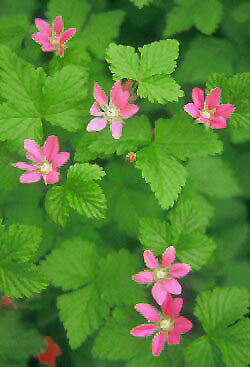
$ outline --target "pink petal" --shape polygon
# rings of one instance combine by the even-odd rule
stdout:
[[[171,246],[166,249],[167,250],[163,253],[162,258],[162,267],[165,268],[170,265],[174,262],[176,256],[176,252],[174,246]]]
[[[61,43],[63,44],[72,38],[76,32],[76,28],[69,28],[68,30],[64,32],[63,36],[61,38]]]
[[[95,83],[94,90],[94,97],[99,104],[102,105],[103,105],[107,106],[108,104],[108,98],[104,91],[102,89],[98,84],[99,83]]]
[[[49,162],[54,159],[54,157],[58,154],[59,150],[59,144],[57,136],[53,136],[53,135],[48,137],[44,144],[43,151],[44,155],[45,154],[47,161],[49,161]]]
[[[60,36],[61,34],[64,30],[64,24],[61,16],[57,16],[54,21],[53,26],[53,28],[57,36]]]
[[[135,307],[136,311],[142,314],[147,320],[152,322],[156,322],[160,321],[160,318],[157,309],[149,304],[139,303],[141,304],[136,304]]]
[[[112,88],[110,93],[110,97],[114,105],[120,109],[120,110],[126,107],[128,103],[128,98],[129,100],[130,95],[129,91],[124,90],[122,86],[120,81],[117,81]]]
[[[210,122],[210,125],[212,129],[216,129],[225,128],[227,127],[227,122],[225,118],[221,116],[216,116],[218,117],[214,117]]]
[[[127,104],[124,108],[120,109],[120,116],[125,119],[129,118],[131,117],[139,111],[139,107],[137,105],[133,104]]]
[[[52,167],[54,168],[63,166],[70,158],[70,153],[66,152],[62,152],[58,153],[53,159],[53,162]]]
[[[138,337],[144,337],[152,335],[157,329],[157,326],[153,324],[142,324],[134,328],[130,331],[131,335]]]
[[[205,122],[210,123],[210,119],[206,118],[202,116],[199,116],[199,120],[204,123]]]
[[[219,115],[227,119],[234,113],[235,109],[234,105],[230,104],[222,104],[216,108],[216,111],[214,116],[219,116]]]
[[[42,50],[46,52],[51,52],[55,50],[55,46],[51,45],[48,41],[46,44],[45,42],[42,46]]]
[[[18,162],[14,164],[13,165],[13,166],[23,170],[27,170],[27,171],[31,172],[38,169],[38,167],[37,166],[33,166],[28,164],[24,162]]]
[[[192,322],[184,317],[178,317],[174,323],[174,329],[175,333],[180,334],[184,334],[190,331],[192,327]]]
[[[191,269],[191,266],[187,264],[177,263],[173,265],[169,271],[169,275],[170,273],[173,277],[178,278],[183,277],[189,273]]]
[[[172,330],[168,332],[168,344],[171,345],[175,345],[180,344],[180,335],[173,330]]]
[[[35,22],[36,26],[40,32],[44,33],[45,35],[50,36],[52,35],[52,31],[50,25],[45,21],[39,18],[35,18]]]
[[[41,164],[43,163],[43,153],[39,145],[32,140],[28,139],[27,139],[25,140],[24,141],[24,147],[27,152],[27,158]]]
[[[100,106],[98,102],[94,102],[92,106],[91,105],[90,113],[91,115],[96,116],[101,116],[102,114],[100,108]]]
[[[51,184],[55,183],[59,181],[60,177],[59,173],[55,170],[53,170],[53,171],[47,174],[45,178],[45,182],[49,184]]]
[[[156,257],[154,255],[152,251],[148,250],[144,251],[144,261],[147,267],[151,269],[156,269],[158,266],[158,261]]]
[[[43,33],[39,32],[37,33],[36,33],[32,35],[32,39],[36,42],[42,45],[49,43],[49,39],[47,35]]]
[[[184,108],[185,111],[194,118],[198,118],[200,114],[200,112],[198,108],[193,104],[195,103],[189,103],[185,105]]]
[[[211,110],[219,106],[220,104],[220,94],[221,92],[219,87],[218,87],[214,89],[207,95],[206,100],[206,104],[209,110]]]
[[[168,295],[168,293],[165,288],[163,284],[164,283],[158,282],[155,283],[152,289],[152,295],[156,302],[160,305],[162,305],[163,304],[165,300]]]
[[[152,273],[149,271],[141,271],[143,272],[139,272],[139,273],[132,276],[132,279],[138,283],[143,284],[147,284],[151,283],[154,279],[153,273]]]
[[[193,88],[192,93],[192,98],[194,102],[194,105],[200,110],[204,109],[204,91],[199,88],[195,87],[197,88]]]
[[[168,296],[166,300],[163,304],[162,307],[162,311],[164,315],[169,317],[170,319],[174,319],[178,317],[182,307],[183,303],[183,302],[182,298],[172,298],[172,297],[169,293]]]
[[[61,59],[62,58],[64,57],[65,50],[63,45],[62,44],[59,48],[58,55]]]
[[[42,177],[40,173],[34,172],[30,172],[32,173],[25,173],[20,176],[20,182],[23,183],[31,183],[39,181],[41,178]]]
[[[158,357],[160,355],[164,348],[166,343],[166,337],[163,332],[159,332],[153,339],[152,344],[152,352],[153,356]]]
[[[122,130],[123,126],[119,121],[114,121],[113,119],[112,124],[112,135],[115,139],[119,139],[120,138],[122,134]]]
[[[87,131],[98,131],[102,130],[106,127],[108,120],[103,118],[95,118],[90,121],[90,122],[87,126]]]
[[[182,289],[180,284],[179,283],[176,279],[166,279],[163,284],[166,291],[172,294],[180,294],[182,293]]]

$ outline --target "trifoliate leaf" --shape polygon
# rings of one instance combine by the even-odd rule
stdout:
[[[47,212],[53,221],[63,226],[65,226],[67,222],[69,215],[70,211],[70,207],[67,199],[67,195],[66,188],[63,186],[54,186],[47,192],[45,204]]]
[[[186,169],[176,160],[170,156],[166,148],[155,143],[154,143],[137,153],[136,167],[142,170],[142,176],[145,178],[146,182],[150,184],[151,188],[163,209],[167,209],[173,205],[186,181]]]
[[[188,347],[186,348],[185,355],[187,367],[219,367],[216,363],[213,351],[213,348],[209,340],[206,336],[204,336],[195,340],[194,342],[190,343]]]
[[[148,5],[154,1],[155,0],[129,0],[134,3],[134,5],[138,7],[140,9],[142,9],[144,6]]]
[[[47,278],[51,281],[52,285],[56,287],[60,287],[64,290],[76,289],[92,280],[94,276],[94,271],[99,261],[97,251],[95,245],[80,238],[74,238],[64,242],[50,254],[42,264],[42,269]]]
[[[195,311],[195,315],[198,317],[207,333],[216,336],[217,334],[220,335],[220,331],[224,329],[228,326],[233,323],[237,320],[243,318],[244,315],[247,314],[249,305],[249,295],[247,289],[234,287],[229,288],[216,288],[212,291],[203,292],[202,294],[198,296]]]
[[[238,183],[232,168],[228,162],[224,161],[220,158],[216,157],[212,158],[208,158],[196,159],[189,162],[187,167],[190,177],[190,181],[195,188],[201,192],[213,197],[223,198],[227,198],[239,195],[241,191]]]
[[[100,327],[103,320],[108,314],[108,308],[101,300],[97,291],[95,285],[91,284],[82,289],[59,296],[58,299],[59,316],[63,323],[66,330],[70,345],[72,349],[76,349],[85,341],[87,337]]]
[[[51,21],[51,22],[60,14],[63,18],[65,25],[65,29],[74,27],[80,30],[82,26],[88,15],[90,7],[89,3],[85,0],[71,0],[70,3],[66,0],[50,0],[47,13]]]
[[[129,305],[133,305],[137,302],[141,302],[146,301],[145,292],[142,288],[139,289],[137,284],[132,280],[131,276],[140,270],[140,263],[139,259],[136,255],[132,255],[129,251],[123,249],[118,252],[110,253],[107,258],[102,260],[99,265],[99,270],[97,274],[97,284],[99,287],[103,300],[111,306],[127,304]]]
[[[82,98],[86,95],[87,79],[87,73],[84,74],[83,69],[74,65],[68,65],[63,68],[51,76],[47,78],[43,89],[44,95],[44,116],[51,124],[60,126],[69,131],[74,131],[81,128],[83,123],[83,111]]]

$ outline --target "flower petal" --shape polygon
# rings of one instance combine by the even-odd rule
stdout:
[[[43,154],[42,150],[38,144],[34,141],[29,139],[25,139],[24,142],[24,147],[27,152],[27,158],[41,164],[43,163]]]
[[[100,106],[98,102],[94,102],[90,110],[90,114],[94,116],[101,116],[102,114],[100,110]]]
[[[31,172],[29,173],[25,173],[20,176],[20,182],[23,183],[31,183],[39,181],[41,178],[42,177],[40,173],[35,172]]]
[[[178,281],[175,279],[166,279],[163,284],[166,291],[172,294],[181,294],[182,292],[182,288]]]
[[[171,345],[175,345],[180,344],[180,335],[173,330],[170,330],[168,333],[168,344]]]
[[[155,336],[152,341],[152,352],[153,356],[158,357],[160,355],[164,348],[166,343],[166,337],[163,332],[161,332],[156,335]]]
[[[138,337],[144,337],[152,335],[157,329],[157,326],[153,324],[142,324],[134,328],[130,331],[131,335]]]
[[[155,283],[152,289],[152,295],[156,302],[160,305],[162,305],[163,304],[165,300],[168,295],[168,293],[165,288],[163,284],[164,283],[158,282]]]
[[[87,131],[98,131],[102,130],[106,127],[108,120],[103,118],[95,118],[90,121],[90,122],[87,126]]]
[[[197,88],[193,88],[192,92],[192,96],[194,103],[198,110],[200,110],[204,109],[204,91],[202,89],[195,87]]]
[[[46,157],[47,161],[52,161],[59,151],[59,144],[57,136],[54,136],[52,135],[48,137],[44,144],[43,148],[43,152]]]
[[[70,153],[66,152],[61,152],[59,153],[54,157],[52,165],[53,168],[60,167],[64,165],[69,159],[70,157]]]
[[[194,118],[198,118],[200,114],[200,112],[198,108],[193,104],[195,103],[189,103],[185,105],[184,108],[185,111]]]
[[[171,246],[166,249],[167,250],[163,253],[162,258],[162,267],[165,268],[170,265],[174,262],[176,256],[176,252],[174,246]]]
[[[49,43],[49,39],[47,35],[43,33],[39,32],[32,34],[32,39],[36,42],[42,45]]]
[[[226,128],[227,126],[227,122],[225,118],[221,116],[217,116],[215,117],[211,120],[210,121],[210,125],[212,129],[217,129]]]
[[[102,105],[103,105],[107,106],[108,104],[108,98],[104,91],[102,89],[98,84],[99,83],[95,83],[94,90],[94,97],[99,104]]]
[[[125,119],[129,118],[131,117],[139,111],[139,107],[135,104],[127,104],[124,108],[120,109],[120,116]]]
[[[51,45],[48,41],[47,43],[44,43],[41,48],[42,48],[43,51],[47,52],[51,52],[55,50],[55,46]]]
[[[39,18],[35,18],[35,24],[39,31],[43,33],[48,36],[51,36],[52,35],[52,31],[50,25],[45,21]]]
[[[211,90],[211,91],[206,97],[206,104],[209,110],[211,110],[219,106],[220,104],[220,94],[221,92],[219,87],[216,88]]]
[[[216,111],[214,116],[221,116],[227,119],[233,114],[235,110],[235,106],[231,104],[222,104],[216,108]]]
[[[121,135],[122,135],[122,131],[123,125],[118,121],[113,120],[112,123],[112,136],[116,139],[120,139]]]
[[[63,45],[62,45],[58,48],[60,49],[56,52],[58,52],[58,56],[61,58],[65,57],[64,56],[65,50]]]
[[[55,183],[59,181],[60,177],[59,173],[55,170],[53,170],[53,171],[47,174],[45,178],[45,182],[49,184],[51,184]]]
[[[190,331],[192,327],[192,322],[184,317],[178,317],[175,322],[174,325],[174,331],[179,334],[184,334]]]
[[[114,85],[111,90],[110,94],[110,98],[111,98],[113,104],[121,110],[127,106],[130,94],[128,91],[124,90],[121,84],[120,80],[118,80]]]
[[[191,270],[191,266],[187,264],[180,263],[176,263],[170,268],[169,272],[173,277],[178,278],[186,276],[190,271]]]
[[[141,271],[143,272],[139,272],[139,273],[132,276],[132,279],[138,283],[143,284],[147,284],[151,283],[154,279],[153,273],[152,273],[149,271]]]
[[[141,304],[136,304],[135,307],[136,311],[142,314],[147,320],[152,322],[156,322],[160,321],[160,317],[158,312],[157,309],[149,304],[139,303]]]
[[[156,269],[158,266],[158,261],[156,257],[154,255],[152,251],[148,250],[144,251],[144,261],[147,267],[151,269]]]
[[[63,36],[61,38],[61,43],[63,44],[65,43],[73,37],[76,32],[76,28],[69,28],[68,30],[64,32]]]
[[[57,16],[54,21],[53,24],[53,28],[57,36],[60,36],[63,31],[64,31],[64,24],[62,18],[62,16]]]
[[[27,171],[31,172],[38,169],[38,167],[36,166],[30,165],[24,162],[18,162],[11,165],[14,167],[16,167],[23,170],[27,170]]]
[[[174,319],[178,317],[182,307],[183,303],[183,302],[182,298],[172,298],[172,297],[169,292],[167,299],[163,304],[162,307],[162,311],[164,315],[169,317],[170,319]]]

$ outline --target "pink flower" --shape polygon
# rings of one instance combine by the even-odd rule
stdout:
[[[167,340],[169,345],[175,345],[180,343],[180,335],[186,333],[190,331],[192,327],[192,322],[184,317],[179,317],[180,312],[183,304],[182,298],[176,298],[174,299],[170,296],[166,299],[161,308],[162,312],[158,312],[158,310],[154,307],[149,304],[143,304],[143,303],[135,305],[135,309],[140,313],[147,319],[149,323],[140,325],[132,329],[130,332],[133,336],[139,337],[143,337],[150,336],[157,332],[152,341],[152,354],[157,358],[163,350]]]
[[[49,52],[56,51],[56,55],[60,56],[61,58],[64,57],[64,53],[67,41],[73,37],[76,32],[76,28],[70,28],[64,32],[64,24],[61,16],[57,16],[54,21],[52,27],[46,22],[40,18],[36,18],[35,21],[36,26],[38,29],[40,31],[32,35],[32,39],[41,45],[42,50]]]
[[[227,128],[227,119],[232,115],[235,110],[234,105],[230,104],[224,104],[220,105],[220,97],[221,91],[219,87],[218,87],[210,91],[206,98],[204,102],[204,91],[198,88],[194,88],[192,92],[192,96],[194,103],[189,103],[184,106],[184,110],[190,115],[196,119],[200,123],[204,123],[206,127],[211,127],[212,129]]]
[[[144,261],[147,267],[153,271],[145,270],[135,275],[131,278],[138,283],[143,284],[149,284],[155,282],[155,283],[152,289],[152,294],[156,302],[161,306],[168,296],[169,293],[174,294],[182,294],[182,288],[176,278],[182,277],[188,274],[191,270],[191,266],[187,264],[179,263],[173,264],[176,256],[175,249],[172,245],[162,254],[162,263],[160,266],[157,259],[151,251],[149,250],[144,251]]]
[[[108,98],[105,93],[97,83],[95,84],[94,89],[94,97],[96,101],[92,106],[90,110],[91,115],[98,116],[91,120],[87,127],[87,131],[99,131],[104,129],[109,121],[109,123],[112,131],[112,135],[115,139],[119,139],[122,134],[122,130],[124,122],[124,119],[128,119],[138,112],[139,108],[137,105],[128,103],[130,95],[129,91],[124,90],[122,86],[120,81],[117,81],[111,90],[110,95],[110,102],[108,102]]]
[[[36,164],[31,165],[24,162],[18,162],[12,165],[23,170],[28,171],[20,176],[20,183],[31,183],[39,181],[43,177],[45,184],[52,184],[58,182],[60,178],[60,176],[57,169],[65,164],[69,159],[71,155],[67,152],[59,152],[59,144],[57,136],[49,136],[44,144],[43,148],[40,148],[40,146],[32,140],[28,139],[24,140],[24,147],[27,152],[25,156]]]

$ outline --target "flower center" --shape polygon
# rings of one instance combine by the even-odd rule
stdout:
[[[211,113],[205,110],[201,112],[200,115],[205,118],[210,119],[211,117]]]
[[[164,279],[166,276],[166,272],[162,270],[158,270],[156,273],[156,277],[159,279]]]
[[[40,166],[40,171],[42,175],[46,175],[51,172],[52,172],[53,168],[52,170],[52,164],[48,162],[44,162],[44,164]]]
[[[50,42],[52,46],[56,47],[60,47],[61,43],[60,37],[56,36],[51,36],[50,38]]]
[[[170,329],[172,327],[172,323],[170,319],[165,319],[161,321],[160,324],[160,328],[166,330]]]

